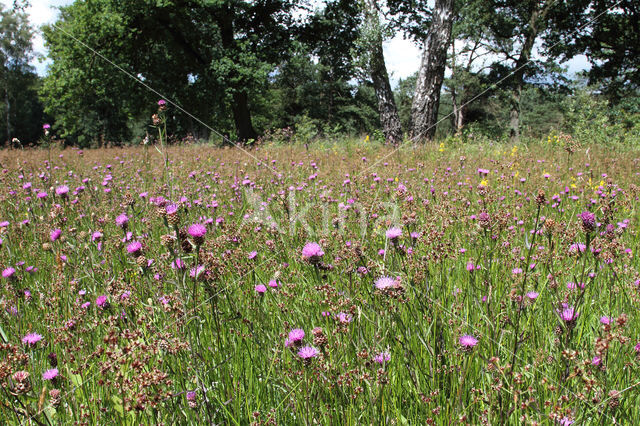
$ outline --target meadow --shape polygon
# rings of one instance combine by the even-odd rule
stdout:
[[[529,144],[433,144],[393,148],[372,145],[370,141],[312,146],[257,146],[246,152],[205,146],[26,150],[0,151],[0,292],[0,424],[62,424],[341,424],[630,424],[638,419],[640,340],[638,239],[640,151],[575,143],[565,135]]]

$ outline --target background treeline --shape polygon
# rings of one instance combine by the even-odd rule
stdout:
[[[564,131],[601,141],[637,141],[640,130],[640,3],[630,0],[434,0],[297,0],[79,0],[61,9],[58,21],[42,28],[51,63],[46,75],[40,78],[31,66],[33,29],[28,25],[24,1],[0,10],[0,55],[1,67],[0,140],[5,144],[17,137],[25,145],[38,143],[44,122],[51,122],[53,134],[67,144],[93,146],[109,143],[140,143],[149,131],[158,96],[135,80],[134,76],[192,114],[169,105],[169,131],[175,140],[222,140],[202,123],[207,123],[233,140],[249,143],[262,139],[285,143],[308,142],[316,137],[331,138],[366,134],[389,143],[445,137],[512,139],[546,136],[552,131]],[[391,86],[382,51],[382,43],[398,33],[410,39],[424,51],[418,73]],[[586,55],[592,67],[581,75],[569,78],[562,64],[580,53]]]

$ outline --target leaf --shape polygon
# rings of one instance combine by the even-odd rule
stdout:
[[[111,398],[112,402],[114,403],[114,407],[117,412],[122,416],[124,415],[124,412],[121,397],[120,399],[117,395],[113,395]]]
[[[47,419],[49,424],[56,424],[53,419],[57,413],[56,409],[52,406],[48,405],[48,406],[44,408],[43,412],[45,415]]]
[[[74,374],[69,374],[70,379],[74,386],[78,388],[82,387],[82,379],[80,375]]]
[[[8,339],[4,331],[0,325],[0,336],[5,344],[8,343]]]

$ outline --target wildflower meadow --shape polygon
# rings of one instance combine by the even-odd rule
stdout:
[[[0,385],[0,424],[166,424],[400,425],[421,424],[633,424],[639,419],[640,375],[640,277],[638,257],[640,151],[571,144],[551,139],[529,144],[432,144],[394,148],[375,146],[369,140],[338,146],[258,146],[249,150],[198,145],[91,149],[37,149],[0,152]]]

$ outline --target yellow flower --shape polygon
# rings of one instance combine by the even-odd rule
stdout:
[[[369,142],[370,138],[370,136],[368,135],[366,135],[365,142]]]
[[[444,150],[444,143],[440,143],[440,145],[439,152],[443,152]]]
[[[484,179],[483,179],[480,184],[482,186],[488,186],[488,181]]]

